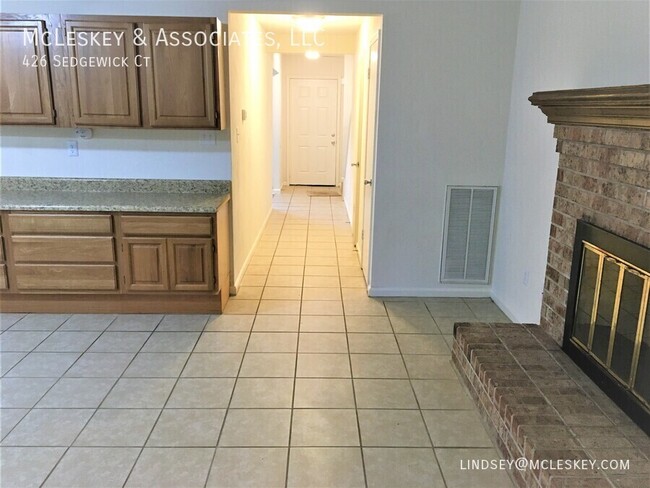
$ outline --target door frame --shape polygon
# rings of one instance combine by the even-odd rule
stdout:
[[[337,81],[336,119],[336,134],[337,132],[335,151],[335,182],[334,187],[340,187],[341,184],[340,179],[341,170],[340,165],[340,137],[342,130],[342,123],[341,119],[342,113],[341,107],[342,99],[341,93],[342,89],[342,80],[337,77],[320,77],[292,76],[287,78],[287,86],[283,106],[286,116],[286,133],[284,138],[284,142],[286,149],[285,154],[285,171],[284,180],[291,186],[291,159],[290,155],[291,149],[290,143],[291,137],[291,82],[294,80],[322,80]]]
[[[364,164],[363,168],[359,167],[358,190],[358,198],[359,208],[357,209],[358,237],[357,249],[362,267],[364,262],[363,251],[363,240],[368,239],[368,266],[364,273],[368,290],[370,290],[371,285],[373,246],[373,234],[375,210],[376,191],[375,193],[378,129],[380,90],[382,46],[382,30],[378,29],[376,36],[372,37],[368,47],[368,68],[370,70],[372,46],[377,43],[377,72],[375,102],[375,110],[374,119],[370,120],[368,112],[370,104],[370,77],[368,80],[365,99],[366,99],[364,116],[366,120],[366,138],[363,153]],[[365,210],[365,181],[367,164],[372,164],[372,186],[370,199],[369,226],[369,236],[365,236],[364,230]],[[373,150],[372,161],[368,162],[368,148],[371,143]],[[372,123],[372,141],[368,136],[371,128]],[[363,232],[363,239],[360,238]]]

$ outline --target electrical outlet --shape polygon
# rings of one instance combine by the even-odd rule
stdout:
[[[92,139],[93,135],[93,130],[89,128],[76,128],[75,130],[75,134],[78,138],[85,139]]]
[[[78,157],[79,155],[78,144],[76,140],[68,140],[67,143],[68,156],[71,157]]]

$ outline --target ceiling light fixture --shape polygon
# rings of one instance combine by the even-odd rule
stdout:
[[[311,33],[316,32],[322,30],[325,18],[324,16],[294,16],[293,21],[296,26],[303,32]]]
[[[316,60],[320,58],[320,53],[317,51],[313,50],[309,50],[305,52],[305,57],[310,60]]]

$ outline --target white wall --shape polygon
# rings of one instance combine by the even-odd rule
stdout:
[[[553,127],[539,109],[530,105],[527,98],[535,91],[646,83],[650,81],[649,24],[648,2],[524,2],[521,7],[510,111],[506,157],[498,227],[493,288],[493,297],[515,321],[539,323],[554,190],[558,158],[553,137]]]
[[[355,55],[344,55],[344,75],[342,85],[344,101],[343,106],[343,128],[339,139],[341,151],[341,169],[342,181],[341,185],[342,195],[348,214],[348,218],[352,219],[354,199],[352,185],[354,182],[354,167],[350,166],[356,162],[355,145],[353,139],[355,133],[353,125],[354,121],[354,110],[356,106],[355,95]]]
[[[232,45],[229,52],[230,70],[232,169],[233,247],[233,263],[235,287],[238,287],[248,263],[271,211],[273,152],[273,132],[271,128],[273,121],[273,61],[272,56],[263,45],[255,42],[246,42],[239,45]],[[264,32],[252,15],[230,14],[229,19],[229,29],[233,32]],[[243,110],[247,114],[244,121]]]
[[[276,193],[280,191],[283,185],[282,170],[282,126],[282,119],[283,111],[282,100],[283,94],[282,55],[279,53],[273,53],[273,69],[275,74],[272,80],[272,114],[273,120],[272,124],[273,138],[272,184],[273,192]]]
[[[156,0],[118,1],[114,0],[38,2],[3,0],[1,9],[8,12],[28,12],[206,16],[226,17],[228,10],[383,14],[383,46],[378,136],[372,288],[378,294],[489,294],[488,287],[450,287],[439,283],[439,272],[445,184],[500,184],[503,165],[519,2],[489,1],[412,1],[316,0],[162,1]],[[184,164],[183,174],[189,178],[203,176],[202,172],[195,169],[196,155],[188,159],[180,152],[176,162],[167,162],[161,167],[154,166],[156,159],[147,153],[146,147],[163,147],[161,137],[142,133],[128,167],[146,163],[150,178],[177,172],[177,164]],[[233,198],[250,199],[251,214],[235,210],[235,225],[249,218],[251,229],[234,228],[236,266],[243,264],[242,256],[250,251],[252,226],[261,224],[258,214],[265,211],[266,199],[259,202],[261,210],[252,208],[258,196],[247,189],[233,187]],[[47,166],[53,152],[47,151],[22,159],[17,165],[35,165],[44,175],[53,169]],[[105,151],[85,165],[89,167],[100,163],[113,170],[116,158],[114,151]],[[247,173],[246,178],[267,178],[266,174]],[[243,170],[233,167],[233,184]],[[14,139],[13,145],[30,143]],[[239,149],[231,147],[233,159]],[[57,145],[64,142],[67,136],[61,136]],[[214,154],[214,166],[220,165]],[[111,173],[118,177],[122,170]]]
[[[402,11],[393,3],[384,8],[378,130],[372,263],[372,291],[378,295],[489,295],[489,286],[464,286],[441,284],[439,278],[446,185],[500,185],[504,157],[518,11],[517,2],[412,2]]]
[[[73,129],[2,126],[0,130],[0,176],[37,176],[96,178],[149,178],[172,179],[231,179],[230,139],[228,131],[123,129],[103,128],[93,129],[93,138],[89,140],[76,139]],[[66,145],[67,140],[78,140],[78,157],[69,157]]]

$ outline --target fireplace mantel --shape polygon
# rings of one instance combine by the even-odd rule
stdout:
[[[539,107],[548,118],[548,123],[563,125],[571,125],[596,126],[650,130],[650,84],[639,85],[552,91],[535,92],[529,99],[532,104]]]

